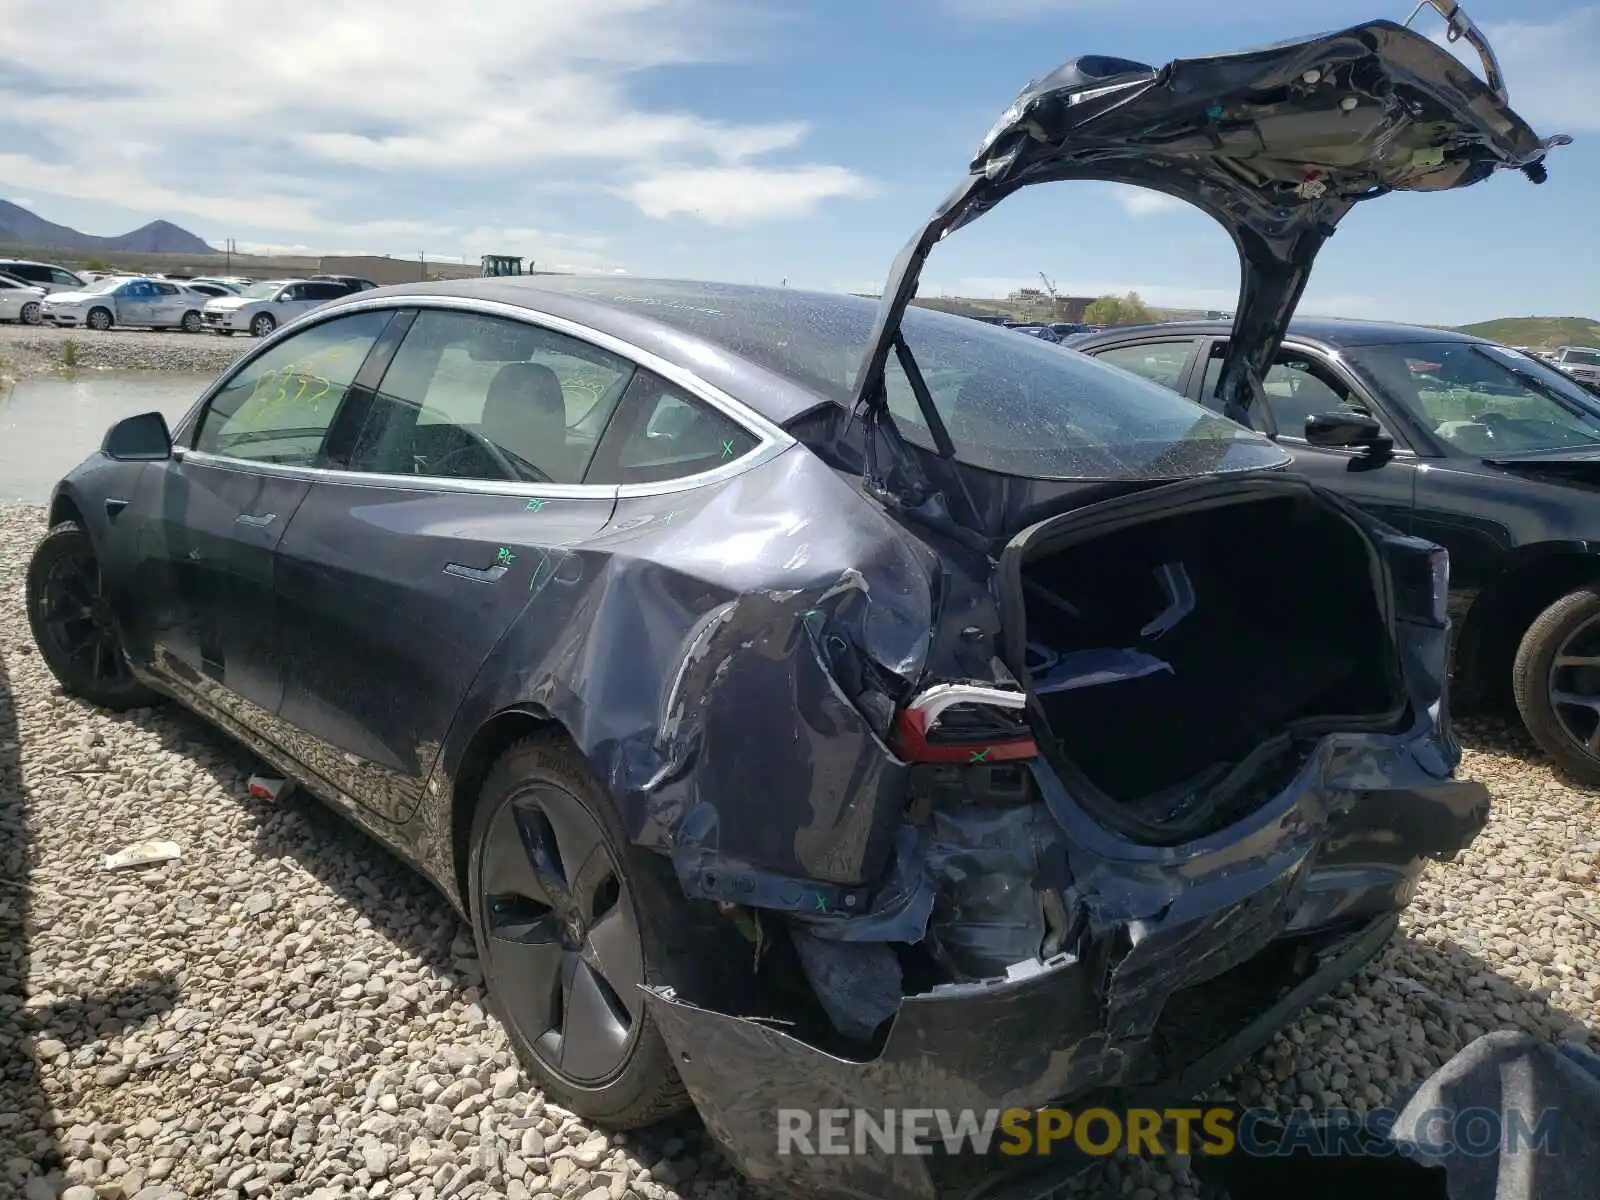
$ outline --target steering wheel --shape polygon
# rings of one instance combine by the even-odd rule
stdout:
[[[1508,419],[1506,414],[1496,411],[1485,411],[1476,415],[1476,420],[1480,423],[1489,426],[1495,426],[1505,423]]]
[[[449,476],[449,466],[468,459],[469,455],[479,453],[486,454],[508,481],[529,482],[551,482],[549,477],[532,464],[467,430],[460,429],[471,441],[447,452],[427,464],[426,473]],[[532,480],[525,477],[524,471],[533,474]]]

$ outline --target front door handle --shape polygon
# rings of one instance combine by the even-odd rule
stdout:
[[[263,529],[272,525],[278,519],[276,514],[266,513],[268,514],[241,514],[236,517],[236,523],[253,528]]]

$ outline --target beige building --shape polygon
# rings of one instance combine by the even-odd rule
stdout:
[[[477,265],[445,262],[439,263],[385,256],[324,256],[319,261],[319,273],[350,275],[368,279],[380,285],[400,284],[422,280],[469,278],[477,277],[480,272]]]

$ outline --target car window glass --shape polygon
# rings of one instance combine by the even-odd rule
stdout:
[[[759,444],[756,437],[732,418],[648,371],[640,370],[630,386],[621,409],[608,430],[586,483],[619,484],[659,482],[700,474],[745,456]]]
[[[193,448],[202,452],[261,462],[303,466],[314,465],[331,422],[368,353],[393,314],[387,312],[354,314],[322,323],[287,338],[247,364],[211,401],[202,419]]]
[[[1155,343],[1117,347],[1095,354],[1100,360],[1125,369],[1175,391],[1179,389],[1183,369],[1189,357],[1193,344],[1192,338],[1180,341]]]
[[[1353,349],[1346,355],[1356,370],[1447,445],[1471,455],[1524,452],[1600,444],[1600,409],[1594,397],[1560,372],[1503,347],[1480,343],[1393,343]]]
[[[170,283],[158,283],[154,285],[156,290],[163,295],[177,295],[180,291],[179,287]]]
[[[32,282],[44,283],[59,282],[55,280],[52,273],[46,268],[36,266],[29,264],[18,264],[12,272],[18,276]]]
[[[1302,352],[1286,349],[1280,351],[1263,380],[1263,389],[1279,435],[1303,440],[1306,422],[1309,417],[1325,413],[1353,412],[1374,415],[1353,393],[1350,388],[1318,360]],[[1215,394],[1222,368],[1224,347],[1218,344],[1211,352],[1204,377],[1202,398],[1207,405],[1216,406]]]
[[[54,283],[75,288],[82,285],[76,277],[65,271],[51,268],[48,273],[50,278]]]
[[[630,362],[579,340],[520,322],[469,313],[429,310],[418,315],[384,377],[356,439],[349,470],[445,478],[566,483],[582,482],[599,435],[635,370]]]
[[[339,284],[331,283],[316,283],[303,285],[302,299],[309,300],[326,300],[336,298],[349,293],[347,289]]]

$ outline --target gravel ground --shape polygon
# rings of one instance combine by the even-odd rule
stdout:
[[[201,373],[218,372],[256,342],[251,337],[119,329],[102,332],[0,324],[0,381],[53,372],[69,364],[81,368],[143,369]],[[67,363],[67,343],[72,345],[73,364]]]
[[[247,796],[248,755],[175,708],[110,716],[60,696],[32,644],[22,607],[22,571],[44,521],[38,508],[0,508],[0,1051],[0,1191],[75,1199],[247,1196],[563,1198],[744,1197],[747,1193],[693,1122],[624,1138],[595,1133],[527,1088],[500,1030],[485,1014],[470,936],[441,898],[385,852],[306,797],[269,805]],[[1401,936],[1359,978],[1319,1004],[1218,1091],[1285,1110],[1402,1103],[1417,1082],[1480,1032],[1516,1026],[1546,1038],[1585,1038],[1600,1008],[1597,797],[1565,785],[1502,725],[1469,726],[1466,772],[1489,783],[1497,802],[1490,828],[1457,864],[1431,867]],[[1183,1163],[1112,1159],[1069,1189],[1073,1194],[1189,1198],[1197,1194]],[[140,871],[101,873],[98,855],[147,837],[170,837],[184,848],[180,860]]]

